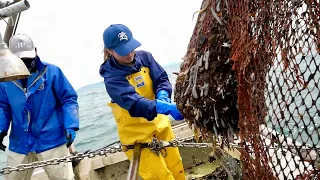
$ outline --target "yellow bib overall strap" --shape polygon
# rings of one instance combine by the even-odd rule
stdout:
[[[115,103],[107,103],[112,108],[112,112],[117,123],[119,137],[122,144],[127,145],[132,145],[136,142],[143,143],[147,143],[151,142],[152,138],[155,137],[160,140],[170,141],[175,138],[171,126],[169,119],[166,115],[158,114],[156,118],[152,121],[148,121],[147,119],[140,117],[131,117],[128,111]],[[152,179],[153,180],[159,179],[160,180],[169,180],[173,179],[180,180],[185,180],[184,170],[178,148],[166,148],[168,154],[166,157],[158,156],[149,149],[144,147],[141,152],[139,174],[144,180]],[[126,77],[129,83],[134,86],[137,93],[141,96],[150,100],[155,100],[155,94],[153,90],[153,83],[150,77],[148,68],[144,67],[140,71]],[[132,150],[125,152],[130,161],[132,158]]]

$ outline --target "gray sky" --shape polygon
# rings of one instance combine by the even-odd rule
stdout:
[[[42,60],[59,66],[63,71],[73,86],[77,89],[86,85],[103,81],[99,74],[99,67],[103,60],[102,48],[103,49],[102,33],[110,24],[119,23],[127,25],[132,31],[134,37],[142,43],[141,49],[151,52],[155,58],[162,66],[174,62],[182,62],[181,58],[185,55],[189,41],[192,35],[197,15],[192,22],[192,14],[200,9],[202,0],[100,0],[82,1],[76,0],[29,0],[31,6],[30,9],[22,13],[18,26],[17,33],[26,33],[33,39],[38,50],[38,53]],[[0,23],[1,32],[4,32],[6,23],[2,20]]]

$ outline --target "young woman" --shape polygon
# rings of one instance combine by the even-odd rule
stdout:
[[[123,145],[134,145],[136,142],[141,143],[150,143],[154,137],[160,140],[170,141],[175,138],[167,115],[171,115],[176,120],[183,120],[184,118],[178,110],[175,104],[171,102],[172,85],[169,81],[167,73],[163,69],[154,59],[150,53],[145,51],[134,51],[142,44],[134,39],[129,28],[121,24],[113,24],[104,31],[103,36],[105,49],[104,53],[105,61],[100,68],[100,74],[104,79],[106,89],[112,100],[108,105],[112,108],[112,111],[117,124],[120,140]],[[184,170],[179,151],[177,147],[166,147],[167,156],[157,155],[148,148],[143,148],[141,152],[139,175],[145,180],[163,179],[164,180],[185,180]],[[130,150],[125,153],[130,161],[132,158],[132,150]]]

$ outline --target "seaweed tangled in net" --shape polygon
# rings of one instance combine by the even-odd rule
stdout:
[[[189,124],[194,126],[195,130],[202,135],[203,138],[209,138],[221,136],[223,140],[221,143],[233,141],[234,134],[239,133],[238,122],[237,87],[236,73],[233,69],[234,62],[230,58],[230,48],[231,44],[226,23],[228,21],[227,6],[223,1],[218,2],[210,0],[205,0],[202,4],[198,19],[191,38],[186,55],[183,59],[177,79],[175,87],[175,102]]]

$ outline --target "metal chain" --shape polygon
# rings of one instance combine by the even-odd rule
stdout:
[[[16,172],[23,171],[28,169],[32,169],[46,166],[51,165],[56,165],[60,163],[67,162],[71,162],[77,160],[81,160],[85,158],[92,158],[96,156],[106,156],[117,152],[121,152],[123,150],[118,146],[114,146],[116,147],[102,149],[88,153],[78,153],[74,155],[64,156],[66,157],[60,158],[56,158],[44,161],[38,161],[28,164],[21,164],[15,167],[8,166],[0,170],[0,174],[2,175],[9,174],[14,171],[18,171]]]
[[[56,158],[44,161],[38,161],[28,164],[21,164],[15,167],[8,166],[0,170],[0,174],[2,175],[9,174],[14,171],[18,171],[17,172],[46,166],[51,165],[56,165],[60,163],[67,162],[72,162],[77,160],[81,160],[85,158],[92,158],[96,156],[105,156],[119,152],[123,151],[123,150],[120,145],[114,145],[113,147],[107,146],[107,147],[86,153],[78,153],[74,155],[70,155],[62,158]],[[156,139],[152,142],[156,144],[152,144],[151,142],[149,147],[154,153],[159,154],[159,152],[163,149],[167,147],[176,147],[199,148],[208,148],[212,147],[212,143],[201,143],[185,142],[188,141],[193,140],[194,136],[192,136],[194,135],[183,138],[178,138],[172,141],[164,141],[156,140]],[[231,148],[240,148],[242,147],[238,144],[234,143],[230,144]],[[268,148],[285,148],[283,147],[274,146],[272,147],[265,147]],[[305,147],[305,149],[312,149],[314,148],[309,147]],[[319,150],[318,148],[315,149]]]
[[[184,141],[188,141],[193,140],[194,136],[194,135],[190,136],[184,138],[176,139],[172,141],[169,142],[170,146],[176,147],[180,147],[195,148],[207,148],[212,147],[212,143],[193,143],[191,142],[187,143]]]
[[[0,174],[3,175],[9,174],[14,171],[20,172],[25,170],[30,169],[38,168],[50,165],[56,165],[60,163],[68,162],[72,162],[77,160],[81,160],[85,158],[92,158],[96,156],[106,156],[110,154],[112,154],[123,151],[119,145],[114,145],[116,146],[112,147],[107,146],[107,147],[86,153],[78,153],[74,155],[70,155],[62,158],[56,158],[48,160],[42,161],[38,161],[28,164],[18,164],[20,165],[14,167],[8,166],[0,170]],[[189,137],[178,139],[175,141],[183,142],[188,140],[192,140],[193,136],[189,136]]]
[[[165,147],[174,146],[178,147],[197,148],[208,148],[212,147],[212,143],[194,143],[192,142],[188,143],[184,142],[187,141],[192,140],[194,136],[190,136],[182,139],[177,139],[169,142],[170,145],[169,145]],[[265,146],[264,147],[264,148],[269,149],[276,149],[274,150],[281,149],[290,150],[294,149],[303,151],[314,150],[317,152],[320,152],[320,147],[313,147],[309,145],[287,145],[275,144],[271,144],[273,145]],[[229,148],[244,148],[241,144],[237,143],[229,143]],[[220,147],[222,145],[219,143],[216,145]],[[253,147],[250,145],[245,145],[248,147]]]

